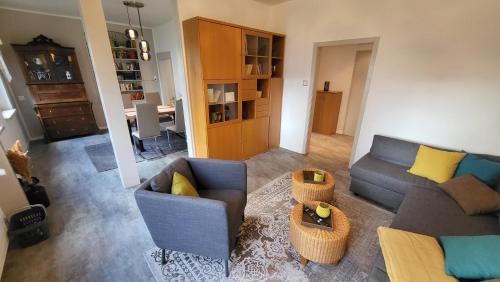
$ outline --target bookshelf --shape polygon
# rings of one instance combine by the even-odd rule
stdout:
[[[108,31],[108,33],[115,65],[116,73],[122,95],[126,95],[129,96],[130,100],[140,100],[144,99],[142,73],[140,67],[138,53],[136,46],[136,42],[127,38],[122,32]]]

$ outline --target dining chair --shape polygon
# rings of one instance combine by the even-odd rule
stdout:
[[[163,104],[160,96],[159,92],[146,92],[145,94],[144,92],[145,101],[148,103],[153,104],[159,106]]]
[[[178,99],[180,100],[176,100],[175,111],[175,120],[170,122],[161,123],[161,128],[167,132],[167,136],[170,149],[171,148],[170,135],[169,131],[172,131],[176,133],[181,133],[185,132],[185,127],[183,110],[182,99]]]
[[[160,126],[158,113],[156,105],[147,103],[139,103],[135,105],[136,111],[136,118],[137,130],[132,132],[134,144],[134,149],[137,154],[136,143],[136,139],[141,140],[154,138],[156,147],[159,151],[159,148],[157,142],[157,137],[161,136]]]

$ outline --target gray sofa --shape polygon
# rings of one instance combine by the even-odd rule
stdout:
[[[244,211],[247,199],[247,171],[246,164],[241,162],[200,159],[191,159],[186,159],[194,178],[200,197],[180,196],[153,191],[151,186],[152,182],[163,177],[173,171],[178,171],[175,167],[185,166],[185,162],[176,161],[171,164],[155,177],[141,184],[135,192],[135,196],[138,206],[155,244],[163,250],[163,263],[165,263],[165,249],[195,254],[215,258],[220,258],[225,261],[226,277],[229,273],[227,263],[236,244],[239,228],[244,219]]]
[[[439,188],[435,182],[407,173],[406,170],[413,165],[420,144],[377,135],[375,135],[370,152],[353,165],[351,169],[351,191],[358,195],[397,212],[397,213],[390,227],[436,237],[446,235],[473,235],[500,234],[500,218],[495,214],[488,215],[468,216],[455,201]],[[381,253],[379,253],[373,267],[369,281],[389,281]],[[484,157],[500,163],[500,157],[483,155]],[[500,187],[495,188],[500,192]]]

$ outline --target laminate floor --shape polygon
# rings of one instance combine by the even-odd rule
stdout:
[[[47,189],[52,204],[48,209],[49,215],[50,239],[26,249],[9,249],[1,281],[155,281],[142,254],[154,245],[136,205],[133,195],[134,188],[125,189],[121,187],[117,170],[97,173],[84,150],[85,146],[106,142],[110,139],[107,134],[103,134],[45,144],[41,142],[32,144],[30,150],[34,166],[34,175],[40,178],[42,183]],[[251,192],[284,173],[303,167],[315,167],[324,169],[333,173],[340,170],[347,170],[352,144],[352,137],[338,135],[328,136],[313,134],[308,155],[297,154],[283,149],[275,149],[247,160],[248,170],[248,188]],[[141,179],[146,179],[156,174],[167,164],[178,157],[187,156],[187,152],[179,152],[160,159],[138,163],[139,171]]]

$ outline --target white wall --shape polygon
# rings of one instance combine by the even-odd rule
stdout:
[[[98,127],[105,127],[106,124],[94,77],[82,27],[81,20],[76,18],[62,17],[38,14],[4,9],[0,9],[0,37],[5,45],[2,50],[6,63],[13,78],[11,85],[14,94],[13,98],[17,101],[19,113],[23,116],[27,126],[27,130],[30,138],[39,138],[43,137],[43,132],[39,121],[33,109],[34,105],[28,88],[21,69],[17,55],[10,44],[14,43],[19,44],[24,44],[41,33],[52,39],[63,46],[74,47],[89,100],[93,103],[93,110]],[[25,101],[18,99],[18,96],[23,96]],[[23,24],[11,24],[15,22]]]
[[[418,1],[385,0],[375,1],[346,0],[296,0],[273,6],[272,17],[274,29],[287,35],[285,55],[283,116],[282,123],[281,146],[297,152],[305,153],[312,92],[312,88],[302,86],[302,81],[311,79],[313,43],[358,38],[380,37],[378,49],[374,54],[375,61],[363,117],[353,160],[358,159],[370,149],[373,134],[381,134],[454,148],[500,155],[500,79],[500,38],[498,34],[500,2],[495,0],[470,1],[466,0]]]
[[[169,52],[170,54],[173,72],[174,83],[176,92],[175,95],[178,98],[186,97],[186,85],[183,55],[179,22],[177,18],[175,18],[159,26],[153,27],[153,34],[155,41],[156,54]]]
[[[330,91],[338,91],[342,92],[342,98],[337,127],[337,133],[343,134],[344,128],[344,123],[346,115],[353,71],[357,48],[357,45],[352,44],[348,45],[323,47],[319,48],[317,61],[315,78],[316,90],[323,90],[325,81],[330,81]]]
[[[371,58],[372,51],[369,50],[365,51],[358,51],[356,55],[352,78],[351,82],[351,86],[344,125],[344,129],[343,134],[351,136],[355,136],[359,119],[361,107],[362,106],[363,96],[365,91],[366,81],[368,75]]]
[[[268,30],[270,26],[270,21],[271,11],[270,6],[251,0],[212,0],[208,1],[204,0],[178,0],[178,4],[179,16],[182,21],[198,16],[204,17],[227,22],[260,29]]]
[[[33,109],[34,105],[19,64],[17,56],[10,43],[25,44],[38,34],[43,34],[64,46],[74,47],[88,98],[93,103],[93,111],[99,128],[106,128],[106,122],[94,75],[82,25],[81,19],[70,17],[56,16],[4,9],[0,8],[0,37],[4,44],[2,50],[7,65],[13,77],[11,85],[19,112],[25,120],[30,139],[43,138],[43,131]],[[158,74],[155,56],[148,62],[140,62],[143,78],[147,80],[143,85],[146,92],[155,92],[159,91],[158,81],[153,81]],[[153,33],[151,29],[144,29],[144,35],[154,49]],[[126,26],[115,24],[107,24],[108,29],[123,32]],[[26,100],[20,101],[17,96],[23,96]],[[8,24],[13,22],[21,22],[24,24]]]

